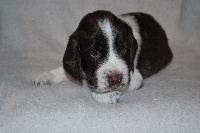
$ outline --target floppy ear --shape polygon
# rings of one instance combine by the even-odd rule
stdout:
[[[133,37],[131,40],[130,38],[131,42],[131,53],[130,58],[131,62],[131,66],[130,66],[132,71],[134,71],[134,64],[135,66],[134,62],[135,64],[136,53],[138,48],[138,44],[136,39]]]
[[[83,75],[83,71],[81,63],[80,51],[80,47],[77,42],[76,40],[71,37],[70,37],[63,59],[63,66],[66,72],[72,77],[76,80],[80,82],[82,85]]]

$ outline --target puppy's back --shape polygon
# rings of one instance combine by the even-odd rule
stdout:
[[[172,59],[173,55],[170,48],[168,44],[168,40],[166,34],[164,30],[158,22],[150,15],[143,13],[127,13],[129,14],[124,14],[121,16],[126,17],[132,17],[132,18],[137,24],[139,29],[139,33],[141,38],[141,43],[140,48],[141,46],[140,52],[138,56],[137,64],[136,66],[139,70],[143,77],[144,78],[148,77],[156,73],[162,69],[169,64],[169,63]]]

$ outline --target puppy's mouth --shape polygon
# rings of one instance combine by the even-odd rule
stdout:
[[[88,83],[88,87],[93,91],[91,92],[95,92],[100,94],[107,93],[115,91],[124,92],[126,91],[128,87],[130,82],[130,78],[127,78],[125,74],[117,73],[113,74],[106,74],[108,75],[103,78],[102,77],[103,81],[102,83],[102,79],[101,82],[99,82],[100,80],[97,80],[97,78],[91,77],[88,76],[87,79]]]
[[[89,86],[93,92],[99,93],[100,94],[107,93],[111,92],[116,91],[124,92],[126,89],[128,85],[127,83],[127,85],[123,84],[119,85],[121,86],[117,85],[110,88],[108,87],[109,88],[105,88],[101,89],[95,86]]]

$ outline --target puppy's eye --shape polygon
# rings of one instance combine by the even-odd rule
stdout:
[[[101,53],[99,52],[100,51],[94,50],[90,52],[91,57],[93,57],[97,58],[101,56]]]
[[[119,50],[121,54],[121,55],[125,55],[127,51],[127,48],[126,47],[122,45]]]

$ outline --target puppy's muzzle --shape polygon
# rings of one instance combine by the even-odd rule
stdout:
[[[107,75],[107,79],[109,87],[110,88],[115,88],[116,86],[116,88],[120,86],[121,86],[123,77],[124,76],[120,73],[113,73],[115,74],[111,74]]]

